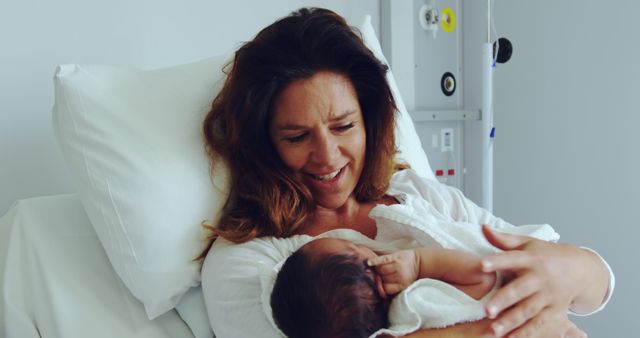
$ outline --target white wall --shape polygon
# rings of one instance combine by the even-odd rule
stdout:
[[[51,130],[50,116],[53,99],[52,77],[56,65],[63,63],[98,63],[148,69],[190,62],[233,49],[242,41],[248,40],[264,26],[302,6],[328,7],[343,15],[353,24],[358,24],[363,14],[371,14],[374,27],[379,28],[379,0],[354,1],[326,0],[309,1],[297,0],[235,0],[231,1],[205,0],[180,1],[176,0],[16,0],[1,2],[0,8],[0,215],[4,214],[14,200],[35,196],[70,192],[74,190]]]
[[[640,264],[637,259],[640,224],[637,213],[640,208],[640,94],[640,22],[637,18],[640,8],[640,2],[629,0],[604,2],[569,0],[560,1],[496,0],[495,5],[496,27],[500,35],[509,37],[515,46],[512,61],[497,68],[495,79],[495,123],[497,130],[495,149],[495,213],[515,223],[548,222],[560,232],[563,241],[577,243],[594,248],[607,258],[617,275],[617,290],[609,306],[603,313],[576,321],[593,338],[637,336],[637,307],[640,302]]]

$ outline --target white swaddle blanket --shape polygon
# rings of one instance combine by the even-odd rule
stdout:
[[[407,201],[403,204],[375,207],[369,215],[374,218],[378,227],[377,242],[392,242],[402,238],[411,240],[405,247],[439,246],[448,249],[462,250],[479,256],[483,256],[500,251],[488,242],[482,233],[480,225],[461,222],[446,222],[433,210],[418,210],[426,208],[432,209],[431,205],[416,199]],[[479,301],[475,299],[447,283],[432,279],[420,279],[404,290],[393,299],[389,312],[390,327],[376,332],[372,337],[384,334],[395,336],[401,336],[419,329],[446,327],[462,322],[476,321],[485,317],[483,304],[492,296],[497,287]],[[517,227],[501,228],[500,231],[533,237],[547,241],[558,241],[559,235],[548,225],[526,225]]]
[[[499,251],[484,238],[480,225],[461,222],[448,222],[438,213],[433,210],[421,210],[432,206],[417,199],[406,203],[387,206],[379,205],[372,210],[369,216],[375,219],[379,230],[375,241],[355,231],[347,229],[332,230],[317,237],[335,237],[345,239],[366,246],[379,253],[388,253],[398,250],[419,247],[438,247],[461,250],[477,255],[482,256]],[[458,323],[478,320],[484,317],[483,303],[492,295],[493,291],[480,300],[476,300],[449,284],[433,279],[420,279],[396,296],[391,303],[389,314],[390,327],[379,330],[370,337],[376,337],[382,334],[401,336],[422,328],[430,328],[445,327]],[[263,266],[260,270],[263,308],[270,322],[274,325],[270,303],[270,297],[277,274],[284,261],[273,267]],[[559,235],[548,225],[527,225],[498,229],[503,232],[529,236],[548,241],[558,241]],[[292,251],[314,239],[310,236],[301,235],[290,238]]]

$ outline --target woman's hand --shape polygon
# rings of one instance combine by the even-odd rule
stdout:
[[[368,260],[367,264],[375,269],[381,279],[383,288],[387,295],[393,296],[406,288],[418,278],[419,272],[419,264],[418,257],[414,250],[402,250],[389,254],[376,257]]]
[[[566,325],[556,327],[555,336],[561,333],[565,337],[582,337],[583,333],[565,317],[569,308],[575,311],[588,312],[598,307],[604,298],[608,285],[608,272],[600,260],[595,254],[572,245],[547,242],[524,236],[509,235],[495,231],[485,225],[482,230],[490,243],[505,251],[483,258],[482,263],[484,272],[504,272],[512,278],[509,282],[498,290],[485,306],[489,319],[497,318],[490,326],[497,337],[501,337],[509,333],[509,337],[541,337],[538,332],[541,326],[548,326],[549,321],[556,321],[562,317]]]

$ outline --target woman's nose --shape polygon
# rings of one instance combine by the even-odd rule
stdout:
[[[334,161],[339,155],[339,151],[337,142],[336,138],[331,135],[321,135],[315,140],[311,156],[312,161],[317,164],[324,165],[332,165]]]

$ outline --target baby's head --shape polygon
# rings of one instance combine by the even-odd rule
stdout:
[[[271,305],[275,322],[285,335],[291,338],[305,337],[312,338],[367,337],[379,329],[387,326],[388,301],[381,296],[381,286],[379,277],[366,264],[366,260],[378,255],[366,247],[357,245],[345,240],[333,238],[323,238],[308,243],[296,251],[286,260],[278,274],[271,297]]]

